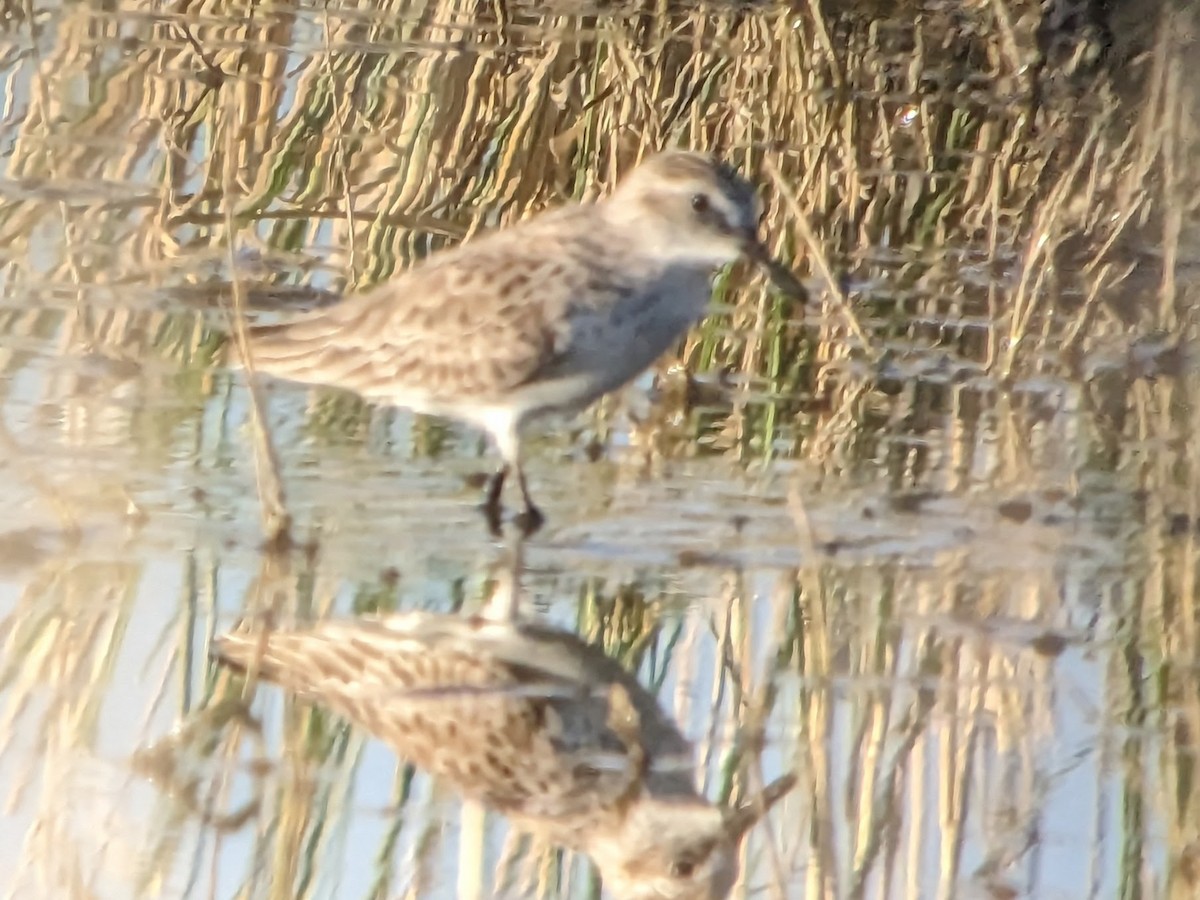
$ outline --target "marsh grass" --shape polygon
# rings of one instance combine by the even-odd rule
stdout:
[[[1198,515],[1195,378],[1148,378],[1126,364],[1129,335],[1196,336],[1192,249],[1196,96],[1187,68],[1189,14],[1165,3],[1142,15],[1104,66],[1038,65],[1040,4],[1018,0],[922,6],[920,16],[880,15],[861,5],[661,8],[619,3],[580,11],[450,2],[274,5],[210,0],[177,9],[133,3],[16,4],[0,35],[0,58],[9,77],[0,129],[6,152],[0,222],[1,364],[21,389],[9,406],[53,408],[52,424],[6,442],[5,459],[29,472],[20,500],[48,522],[20,545],[19,594],[3,615],[0,724],[6,810],[35,809],[11,890],[91,897],[93,864],[64,784],[80,749],[93,745],[138,602],[154,584],[141,561],[109,564],[76,554],[99,509],[130,498],[123,475],[101,483],[40,465],[38,435],[87,451],[131,441],[143,468],[165,470],[178,431],[194,427],[197,448],[232,429],[231,390],[210,371],[224,332],[237,332],[253,294],[367,288],[440,247],[549,204],[606,190],[642,154],[671,143],[719,150],[762,181],[768,245],[814,285],[812,306],[797,310],[739,266],[717,280],[721,308],[678,349],[690,369],[735,375],[731,410],[709,407],[688,420],[692,440],[649,442],[658,454],[721,454],[769,472],[801,455],[827,480],[880,470],[889,489],[1062,491],[1090,510],[1089,484],[1106,477],[1140,502],[1118,507],[1118,544],[1135,574],[1084,573],[1072,598],[1055,572],[983,580],[951,553],[924,572],[887,564],[845,566],[791,498],[801,564],[770,576],[719,566],[704,583],[709,606],[682,616],[662,608],[670,583],[646,575],[587,577],[568,585],[578,629],[643,675],[694,734],[708,794],[730,800],[753,791],[763,759],[798,771],[802,784],[747,847],[748,881],[789,897],[952,897],[969,885],[1003,897],[1038,883],[1043,802],[1078,761],[1053,754],[1066,692],[1074,687],[1102,728],[1085,750],[1121,788],[1085,804],[1094,882],[1123,896],[1195,897],[1200,843],[1194,745],[1199,729],[1195,527]],[[235,892],[247,897],[336,895],[363,741],[323,713],[287,703]],[[189,554],[167,644],[137,661],[157,678],[144,728],[176,697],[180,716],[244,698],[203,656],[217,617],[221,561]],[[440,807],[402,764],[382,793],[397,809],[379,838],[368,897],[418,896],[446,883],[438,865],[455,854]],[[599,895],[586,867],[489,823],[461,864],[467,873],[498,857],[498,882],[542,897]],[[172,824],[142,846],[141,890],[170,884],[176,855],[205,857],[204,832],[179,830],[235,792],[226,781],[248,765],[235,734],[208,751],[219,774],[184,791]],[[248,616],[312,617],[333,609],[340,577],[289,564],[282,554],[234,604]],[[353,398],[325,395],[308,404],[308,436],[331,444],[372,430],[372,414]],[[278,534],[289,513],[264,417],[258,416],[265,534]],[[1086,643],[1101,687],[1090,693],[1054,667],[1059,654]],[[411,451],[436,457],[452,442],[442,424],[419,424]],[[356,590],[356,609],[411,601],[405,591],[369,584]],[[247,275],[243,252],[264,248],[290,262]],[[110,399],[132,380],[118,362],[132,365],[139,389],[120,405]],[[97,868],[120,870],[109,847]],[[201,891],[195,871],[179,895]],[[1091,378],[1110,353],[1121,362]]]

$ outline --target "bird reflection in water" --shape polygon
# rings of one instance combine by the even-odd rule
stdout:
[[[518,609],[519,546],[490,604],[476,617],[419,612],[318,623],[294,630],[239,630],[218,639],[213,655],[224,665],[277,685],[334,711],[391,745],[402,757],[449,783],[464,795],[506,815],[516,826],[592,857],[612,895],[623,898],[713,898],[726,896],[737,879],[738,844],[747,831],[792,785],[790,775],[774,783],[752,804],[724,811],[697,793],[693,781],[691,744],[636,679],[600,650],[570,633],[522,617]]]

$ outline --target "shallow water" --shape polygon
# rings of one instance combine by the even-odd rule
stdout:
[[[285,624],[389,609],[479,610],[504,552],[479,518],[477,478],[495,459],[471,430],[303,387],[270,384],[263,395],[296,547],[267,553],[246,381],[212,359],[232,296],[266,316],[370,283],[481,227],[608,187],[647,147],[676,143],[720,150],[762,182],[769,244],[806,279],[817,301],[797,310],[740,267],[718,281],[714,316],[629,393],[532,440],[528,473],[550,521],[525,547],[525,608],[602,646],[633,668],[695,745],[698,783],[719,803],[792,770],[799,784],[749,836],[737,897],[1194,897],[1199,870],[1197,494],[1190,133],[1186,14],[1164,5],[1136,29],[1119,3],[1110,55],[1092,61],[1095,27],[1038,31],[1035,4],[919,5],[895,20],[854,7],[823,17],[763,5],[683,4],[655,12],[618,4],[198,4],[170,13],[133,3],[42,3],[9,10],[0,29],[0,369],[4,391],[0,452],[0,897],[587,897],[599,892],[587,860],[526,839],[399,761],[384,744],[268,687],[252,695],[262,741],[212,714],[242,690],[207,661],[211,636],[268,614]],[[824,280],[787,197],[806,212],[843,299]],[[1047,60],[1034,109],[1031,61],[1041,47]]]

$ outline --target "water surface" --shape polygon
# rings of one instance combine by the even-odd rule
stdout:
[[[696,745],[697,776],[707,796],[724,802],[792,769],[800,784],[750,836],[738,897],[1193,897],[1198,889],[1197,502],[1192,95],[1188,64],[1191,12],[1113,3],[1107,20],[1054,18],[1037,3],[846,5],[822,13],[767,4],[246,4],[28,3],[9,11],[0,34],[0,385],[0,638],[0,884],[8,897],[586,897],[598,892],[588,864],[479,815],[363,733],[266,688],[251,704],[262,730],[205,727],[233,687],[207,661],[211,635],[268,613],[292,623],[387,609],[477,610],[502,552],[478,517],[476,477],[495,461],[477,433],[306,387],[269,386],[264,408],[293,525],[294,551],[267,554],[246,381],[213,357],[232,309],[265,317],[367,286],[476,230],[607,189],[647,149],[676,144],[719,151],[762,183],[768,243],[810,284],[816,302],[798,310],[740,266],[717,280],[713,317],[629,393],[533,440],[528,470],[550,523],[526,548],[527,607],[599,643],[637,672]]]

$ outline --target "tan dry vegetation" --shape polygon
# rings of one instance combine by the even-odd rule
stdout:
[[[1116,865],[1121,896],[1194,897],[1200,852],[1194,767],[1200,708],[1193,685],[1197,645],[1195,531],[1171,536],[1160,523],[1199,516],[1193,378],[1141,378],[1118,342],[1116,373],[1084,377],[1120,336],[1167,331],[1171,343],[1196,336],[1190,284],[1195,120],[1187,16],[1164,3],[1122,38],[1119,57],[1093,69],[1035,68],[1040,4],[998,1],[951,4],[900,19],[864,8],[612,5],[581,9],[468,3],[297,5],[205,2],[153,9],[135,2],[22,5],[0,36],[8,81],[0,130],[6,149],[0,228],[5,371],[29,372],[29,346],[52,345],[68,364],[94,353],[106,361],[97,377],[48,376],[34,384],[35,402],[61,404],[64,443],[103,447],[119,433],[161,467],[179,408],[162,413],[154,390],[179,390],[151,376],[119,416],[103,401],[134,367],[165,358],[182,362],[185,394],[212,398],[210,322],[193,311],[239,286],[247,299],[371,285],[433,248],[550,203],[603,190],[640,154],[668,143],[710,148],[761,174],[771,246],[800,270],[850,274],[859,291],[819,291],[819,307],[801,316],[739,270],[721,285],[729,309],[681,348],[692,369],[732,368],[742,393],[733,409],[699,416],[702,444],[748,460],[803,453],[830,479],[879,464],[895,488],[933,482],[952,493],[981,478],[997,490],[1057,487],[1082,499],[1097,472],[1144,496],[1118,546],[1137,566],[1125,579],[1081,578],[1101,626],[1094,652],[1104,679],[1099,769],[1122,782],[1120,817],[1092,805],[1095,866]],[[1001,896],[1019,894],[1038,851],[1039,806],[1058,774],[1038,767],[1056,736],[1057,651],[1092,638],[1091,624],[1073,621],[1058,572],[1036,572],[1013,584],[939,558],[932,574],[837,565],[796,515],[804,566],[777,575],[768,597],[770,632],[755,617],[763,598],[740,570],[723,571],[707,587],[727,617],[691,618],[665,640],[652,605],[660,585],[591,583],[580,591],[580,626],[637,660],[658,640],[680,717],[707,723],[698,749],[713,793],[728,795],[756,770],[743,762],[748,720],[761,719],[771,748],[804,782],[752,847],[751,880],[785,896],[802,882],[812,897],[954,897],[971,885]],[[142,569],[78,565],[69,542],[41,561],[3,620],[3,733],[31,737],[44,750],[16,772],[7,804],[56,781],[94,728]],[[243,896],[300,896],[312,892],[362,746],[318,716],[289,711],[277,776],[263,794]],[[62,808],[71,799],[43,789],[21,878],[75,898],[92,894]],[[180,600],[178,648],[166,663],[199,680],[194,649],[213,626],[213,584],[195,577]],[[502,878],[554,897],[566,876],[554,851],[528,852],[511,837]],[[895,395],[878,388],[890,360],[948,348],[970,376],[958,383],[904,376]],[[438,813],[419,808],[412,892],[438,880]],[[50,480],[33,491],[69,531],[88,521],[86,491]],[[304,579],[291,572],[269,601],[247,599],[246,610],[310,614],[331,601],[295,596]],[[706,710],[694,710],[695,650],[712,639],[723,651]],[[929,435],[935,422],[949,433],[944,447],[885,452],[889,434]],[[1046,421],[1036,391],[1012,389],[1041,378],[1062,380],[1060,415]],[[396,827],[380,850],[376,896],[395,896]],[[342,399],[311,409],[335,431],[366,413]],[[146,885],[167,877],[170,851],[139,872]],[[390,795],[409,804],[411,779],[401,769]],[[689,439],[655,445],[676,454],[696,451]],[[985,847],[984,862],[963,860],[968,842]],[[921,857],[936,831],[938,867]]]

